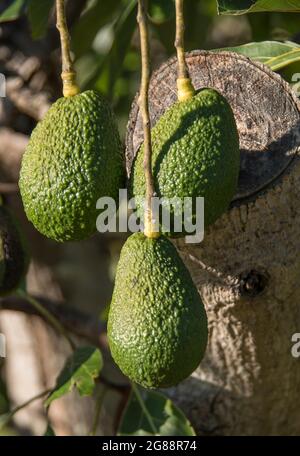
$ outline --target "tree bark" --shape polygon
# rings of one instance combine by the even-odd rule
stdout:
[[[291,355],[292,335],[300,330],[300,289],[299,285],[300,267],[300,205],[298,190],[300,186],[299,137],[300,126],[299,101],[287,83],[265,66],[233,53],[194,51],[187,56],[188,67],[195,88],[214,87],[226,97],[232,106],[239,130],[241,154],[241,170],[238,190],[229,210],[212,226],[206,230],[204,241],[198,245],[186,244],[181,240],[175,242],[194,279],[206,307],[209,323],[209,343],[205,359],[191,377],[167,392],[186,412],[199,434],[210,435],[300,435],[300,362]],[[150,87],[150,110],[152,127],[162,114],[176,99],[176,59],[171,59],[153,75]],[[129,174],[136,153],[142,141],[141,119],[136,99],[131,113],[127,137],[127,166]]]

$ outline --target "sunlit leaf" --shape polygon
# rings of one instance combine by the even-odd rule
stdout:
[[[248,13],[261,12],[300,12],[300,0],[217,0],[219,13],[222,14],[231,14],[235,15]]]
[[[297,49],[295,49],[291,51],[276,57],[274,57],[265,62],[273,71],[277,71],[283,68],[296,62],[300,61],[300,47]]]
[[[3,11],[0,15],[0,22],[11,21],[17,19],[22,13],[24,9],[26,2],[26,0],[14,0],[10,5],[10,6]]]
[[[57,380],[56,386],[45,402],[47,406],[53,401],[72,391],[73,387],[76,387],[81,396],[92,395],[95,384],[95,380],[98,376],[103,364],[102,356],[100,350],[92,346],[84,346],[77,349],[67,361]]]
[[[297,43],[289,42],[282,43],[275,41],[262,41],[234,47],[219,49],[219,51],[232,51],[246,56],[256,61],[261,62],[270,67],[273,71],[277,71],[294,63],[300,61],[300,47]]]

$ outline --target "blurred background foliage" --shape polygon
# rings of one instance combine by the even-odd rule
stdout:
[[[87,0],[78,20],[71,25],[72,45],[78,73],[78,79],[82,89],[94,88],[105,94],[111,101],[117,114],[124,137],[128,114],[132,100],[138,88],[140,63],[139,48],[136,20],[137,0]],[[300,42],[299,13],[266,12],[235,16],[229,15],[218,15],[217,0],[185,0],[186,36],[186,50],[223,48],[242,45],[248,43],[274,40]],[[175,19],[175,9],[174,0],[149,0],[149,13],[151,29],[153,69],[157,68],[161,63],[174,54]],[[50,28],[54,26],[53,0],[13,0],[9,2],[5,1],[6,7],[0,5],[0,21],[13,20],[26,12],[31,29],[32,37],[38,40],[46,38]],[[290,64],[282,73],[290,82],[292,74],[300,70],[299,55],[296,64]],[[225,5],[231,2],[219,0],[220,10],[224,12]],[[272,9],[272,1],[267,8]],[[262,45],[257,52],[261,51]]]
[[[137,29],[135,24],[136,10],[136,0],[112,0],[108,2],[100,0],[90,0],[85,10],[72,30],[73,48],[75,55],[80,84],[84,88],[96,88],[102,92],[112,101],[124,135],[128,114],[132,100],[138,88],[140,62]],[[217,5],[215,0],[200,1],[196,0],[185,0],[186,31],[186,47],[188,51],[195,49],[212,49],[239,45],[251,42],[270,40],[300,42],[299,26],[300,15],[295,13],[286,14],[280,13],[257,13],[241,16],[217,16]],[[150,11],[152,46],[152,63],[155,70],[161,63],[174,54],[174,38],[175,34],[174,13],[174,0],[150,0]],[[283,74],[289,79],[294,72],[300,71],[299,62]]]

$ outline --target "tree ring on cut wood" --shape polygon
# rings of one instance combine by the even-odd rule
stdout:
[[[300,117],[297,96],[284,80],[265,66],[236,53],[226,52],[193,51],[187,54],[187,62],[191,78],[196,90],[206,87],[214,88],[224,95],[233,109],[239,133],[241,156],[241,165],[238,189],[233,201],[233,205],[238,205],[254,198],[268,187],[275,184],[294,162],[300,143]],[[176,85],[177,71],[177,58],[171,58],[154,73],[151,80],[149,91],[149,103],[151,124],[152,128],[161,116],[177,99]],[[127,130],[126,145],[127,171],[129,176],[134,158],[143,141],[142,119],[139,111],[138,94],[133,103]]]

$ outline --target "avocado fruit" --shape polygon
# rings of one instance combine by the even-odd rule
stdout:
[[[0,205],[0,295],[4,295],[13,291],[18,287],[25,275],[28,267],[28,256],[25,242],[17,222],[8,210],[4,207]]]
[[[128,238],[122,249],[116,275],[115,284],[108,320],[108,340],[113,358],[123,373],[133,381],[147,388],[160,388],[174,386],[187,377],[196,369],[203,357],[206,348],[208,334],[206,313],[202,301],[189,273],[172,243],[164,236],[154,239],[147,238],[143,233],[135,233]]]
[[[118,189],[124,186],[125,176],[125,160],[115,118],[109,105],[101,95],[95,91],[89,90],[74,96],[61,98],[53,104],[42,121],[40,121],[34,130],[22,160],[19,185],[26,215],[40,233],[59,242],[70,241],[77,241],[90,237],[96,230],[96,219],[99,211],[96,210],[96,202],[101,197],[107,197],[118,198]]]
[[[196,197],[204,197],[204,226],[206,227],[215,222],[228,208],[237,188],[240,165],[239,137],[232,109],[226,99],[217,91],[213,89],[202,89],[189,100],[182,102],[177,102],[164,113],[152,129],[152,169],[156,194],[161,198],[178,198],[183,208],[183,198],[188,197],[192,198],[192,222],[196,222]],[[141,217],[142,211],[141,199],[145,197],[145,180],[143,166],[144,147],[142,144],[134,160],[129,183],[130,197],[136,197],[137,212]],[[161,231],[167,235],[176,236],[187,234],[182,224],[180,232],[174,232],[174,214],[178,214],[175,208],[171,208],[171,227],[170,232],[161,225]]]

